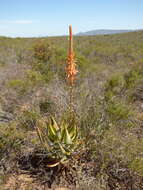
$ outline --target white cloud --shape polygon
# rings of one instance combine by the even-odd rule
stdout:
[[[0,20],[0,23],[3,24],[30,24],[37,23],[40,21],[34,20]]]

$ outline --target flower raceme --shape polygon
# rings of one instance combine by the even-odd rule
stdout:
[[[67,80],[68,80],[70,85],[73,86],[75,78],[76,75],[78,71],[76,69],[75,58],[73,48],[73,43],[72,28],[70,24],[69,29],[69,36],[70,34],[69,39],[69,50],[67,62],[67,66],[66,70],[67,74]]]

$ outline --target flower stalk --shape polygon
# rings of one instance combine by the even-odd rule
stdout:
[[[67,79],[70,91],[70,111],[72,114],[74,110],[73,109],[73,88],[75,80],[75,77],[77,73],[78,72],[76,68],[75,57],[73,47],[73,41],[72,28],[70,24],[69,29],[69,49],[67,62],[67,66],[66,70],[67,74]]]

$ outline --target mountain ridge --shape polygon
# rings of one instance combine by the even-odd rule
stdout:
[[[104,35],[115,34],[124,33],[133,32],[137,30],[121,30],[123,29],[119,30],[107,29],[98,29],[96,30],[92,30],[84,32],[80,32],[75,35],[80,36],[86,36],[90,35],[88,36],[93,35]]]

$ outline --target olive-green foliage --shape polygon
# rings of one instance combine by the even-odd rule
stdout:
[[[125,75],[126,87],[127,88],[129,88],[134,87],[134,86],[138,80],[141,80],[139,79],[143,78],[143,74],[141,70],[133,70],[133,69]]]
[[[119,102],[111,101],[112,102],[108,103],[107,108],[106,110],[109,115],[109,116],[111,120],[112,121],[116,121],[116,122],[120,120],[124,120],[129,118],[132,114],[131,109],[127,104],[126,106],[123,102]]]
[[[50,59],[51,53],[51,48],[49,44],[48,45],[47,41],[42,40],[38,40],[34,45],[33,48],[34,52],[34,56],[35,60],[38,60],[36,61],[44,63],[46,62]]]
[[[11,151],[15,150],[16,151],[20,149],[22,144],[23,144],[23,143],[25,136],[24,132],[20,129],[17,128],[17,123],[15,122],[13,122],[9,124],[1,124],[0,127],[0,159],[2,158],[3,154],[7,152],[7,151]]]
[[[117,96],[121,96],[123,94],[125,83],[124,76],[123,78],[122,74],[118,74],[111,76],[111,78],[106,82],[105,89],[105,97],[106,101],[110,101],[111,100],[115,97]]]
[[[112,75],[106,83],[105,86],[105,97],[106,101],[108,101],[112,100],[116,98],[123,97],[125,100],[125,97],[128,101],[132,95],[133,92],[137,85],[138,86],[140,84],[143,79],[143,77],[142,68],[143,68],[141,63],[140,62],[137,64],[135,63],[130,69],[130,70],[120,73],[119,73]]]
[[[55,103],[51,101],[47,100],[43,101],[42,100],[39,104],[40,111],[42,114],[47,113],[49,113],[53,115],[54,113],[55,107]]]
[[[143,176],[143,158],[140,156],[137,157],[132,159],[132,160],[129,165],[129,169],[130,167],[133,171],[137,172],[138,175]],[[142,144],[141,145],[142,147]]]
[[[18,79],[14,79],[16,80],[10,80],[8,83],[8,87],[10,87],[18,91],[19,91],[20,95],[22,92],[22,94],[26,91],[27,87],[27,83],[25,81]]]
[[[4,67],[5,66],[5,62],[4,61],[0,61],[0,67]]]
[[[33,70],[39,73],[40,74],[43,81],[48,82],[53,78],[53,73],[50,69],[49,65],[47,63],[43,63],[37,62],[39,63],[35,63],[34,67],[33,65]]]
[[[115,170],[118,171],[118,169],[122,166],[120,165],[125,166],[132,169],[133,171],[139,173],[137,174],[143,176],[143,168],[142,166],[143,162],[141,154],[143,150],[143,143],[142,139],[139,139],[131,130],[127,131],[124,131],[122,135],[121,132],[112,126],[110,129],[106,131],[102,140],[97,145],[96,143],[96,147],[93,151],[92,153],[95,157],[95,154],[100,157],[102,164],[103,169],[105,169],[108,165],[110,163],[115,164],[116,166]],[[94,155],[93,153],[94,151]]]
[[[14,89],[18,92],[19,95],[23,95],[28,92],[28,91],[36,86],[42,82],[42,76],[39,72],[30,70],[29,70],[24,74],[26,75],[24,79],[15,79],[9,80],[7,86]]]
[[[50,60],[52,56],[52,49],[48,43],[46,41],[42,40],[40,41],[36,41],[38,42],[34,44],[33,50],[34,62],[33,61],[32,66],[33,70],[34,70],[40,73],[42,77],[42,80],[46,82],[47,82],[53,77],[53,73],[51,67],[52,69],[51,65],[51,61]]]
[[[130,98],[132,102],[137,101],[137,100],[140,101],[143,99],[143,77],[142,79],[137,81],[132,91],[129,96],[129,98]]]
[[[19,119],[18,117],[20,127],[27,130],[32,130],[34,129],[36,125],[36,121],[38,120],[40,116],[39,113],[34,110],[32,110],[24,109],[26,110],[22,110],[20,116],[19,114]]]

